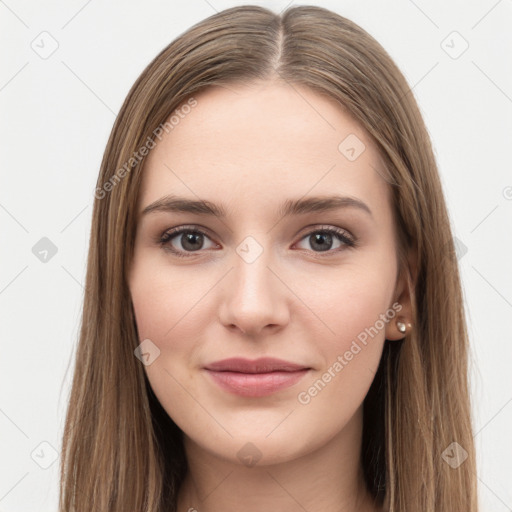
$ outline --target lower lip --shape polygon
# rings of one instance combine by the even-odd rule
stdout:
[[[278,371],[274,372],[253,374],[225,371],[220,371],[206,370],[207,372],[218,385],[225,390],[237,395],[251,397],[260,397],[269,395],[293,385],[303,378],[309,370],[304,369],[297,371]]]

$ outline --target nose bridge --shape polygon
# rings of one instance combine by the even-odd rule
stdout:
[[[222,322],[226,325],[237,325],[243,332],[258,331],[268,325],[279,325],[286,321],[287,315],[284,300],[282,286],[272,270],[274,258],[270,244],[270,237],[261,235],[257,240],[255,236],[247,236],[235,249],[236,253],[233,257],[233,269],[227,285],[221,310]]]
[[[269,288],[273,288],[270,268],[272,259],[272,249],[270,246],[269,237],[258,236],[258,240],[253,236],[247,236],[236,248],[235,267],[234,271],[235,291],[238,296],[242,299],[250,298],[257,299],[259,295],[269,293]]]

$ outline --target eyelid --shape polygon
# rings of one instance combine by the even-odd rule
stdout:
[[[180,233],[185,231],[188,232],[196,232],[212,238],[212,236],[207,228],[205,228],[199,225],[181,225],[173,228],[169,228],[164,231],[159,238],[159,239],[167,235],[173,236]]]
[[[356,238],[348,229],[342,228],[338,226],[326,224],[313,224],[306,226],[301,230],[300,229],[298,236],[302,237],[299,239],[301,240],[306,236],[316,232],[325,232],[325,231],[339,234],[344,236],[354,242],[356,242]]]

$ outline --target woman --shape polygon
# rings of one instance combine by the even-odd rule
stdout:
[[[292,7],[280,15],[254,5],[227,9],[196,25],[176,39],[151,62],[133,86],[117,118],[105,152],[96,189],[82,325],[63,442],[60,510],[159,511],[275,510],[286,511],[477,511],[475,463],[468,388],[467,361],[468,344],[457,264],[447,212],[428,133],[406,81],[382,47],[356,24],[321,7]]]

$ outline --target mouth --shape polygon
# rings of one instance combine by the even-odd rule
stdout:
[[[204,367],[205,371],[220,388],[230,393],[248,397],[257,397],[266,396],[292,386],[304,377],[311,369],[310,367],[274,358],[262,358],[255,360],[251,360],[240,358],[231,358],[209,364]]]

